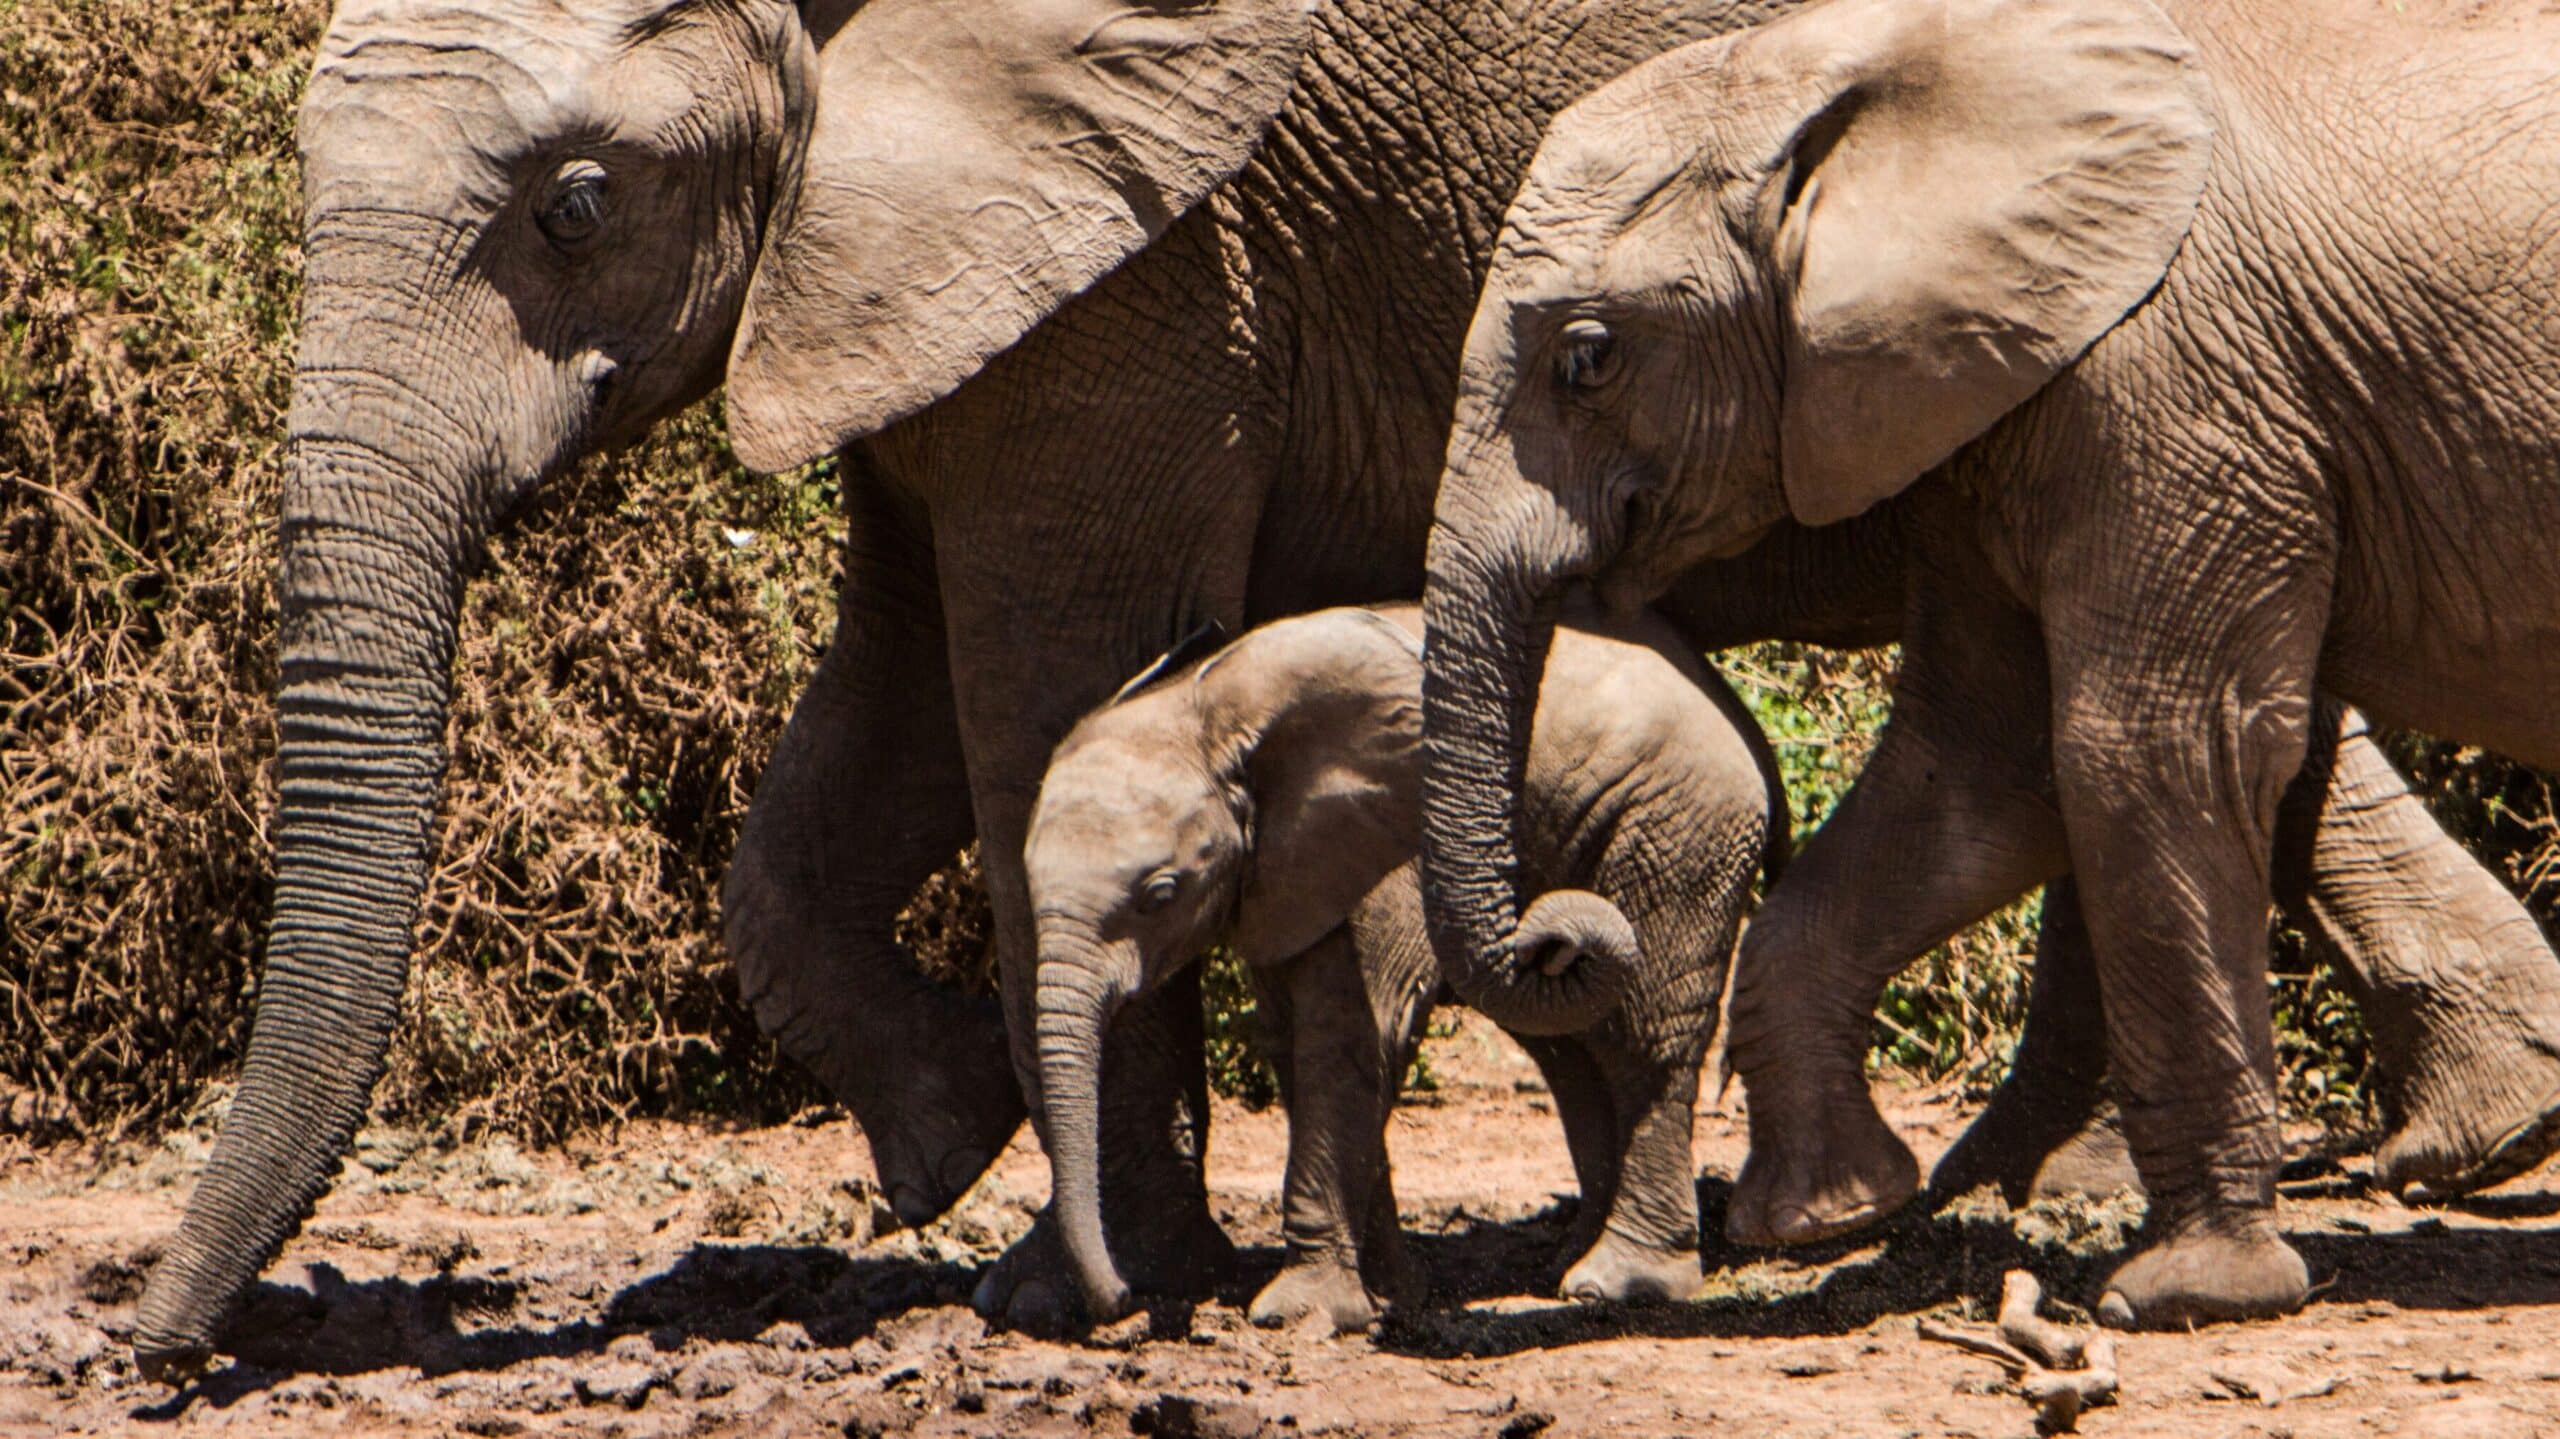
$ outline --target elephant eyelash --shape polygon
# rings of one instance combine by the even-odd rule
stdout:
[[[607,215],[609,192],[607,171],[594,161],[581,159],[567,162],[553,175],[535,221],[555,246],[565,250],[581,245],[603,228]]]
[[[1168,873],[1158,873],[1141,882],[1134,893],[1134,906],[1140,914],[1149,914],[1157,912],[1171,905],[1180,893],[1180,875]]]
[[[1589,392],[1604,386],[1615,373],[1618,348],[1616,336],[1601,321],[1579,318],[1568,323],[1558,331],[1555,370],[1558,385],[1569,391]]]

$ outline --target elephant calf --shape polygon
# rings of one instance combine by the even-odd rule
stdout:
[[[1038,1035],[1056,1213],[1089,1309],[1106,1319],[1126,1310],[1129,1291],[1106,1247],[1099,1202],[1097,1138],[1102,1038],[1114,1013],[1223,939],[1247,965],[1265,1016],[1291,1126],[1284,1213],[1289,1263],[1252,1305],[1257,1323],[1291,1323],[1321,1312],[1340,1330],[1372,1323],[1385,1296],[1407,1297],[1383,1128],[1438,985],[1417,889],[1422,662],[1417,608],[1324,610],[1257,629],[1195,667],[1168,661],[1079,724],[1056,751],[1035,808],[1025,853],[1038,930]],[[1657,619],[1557,631],[1527,763],[1523,860],[1547,898],[1522,917],[1520,953],[1552,980],[1519,985],[1503,1022],[1548,1076],[1584,1198],[1561,1290],[1569,1297],[1618,1300],[1686,1297],[1700,1281],[1691,1141],[1692,1109],[1740,916],[1763,849],[1784,841],[1784,809],[1764,743],[1730,691]]]

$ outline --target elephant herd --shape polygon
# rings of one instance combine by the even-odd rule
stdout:
[[[2560,23],[2527,8],[2260,0],[340,0],[301,110],[305,273],[282,529],[276,888],[265,974],[238,1098],[145,1297],[134,1341],[147,1373],[185,1374],[329,1182],[382,1071],[428,868],[462,585],[491,529],[544,481],[720,387],[738,457],[767,471],[834,456],[849,519],[837,631],[760,784],[723,894],[727,945],[757,1020],[849,1106],[902,1220],[941,1215],[1033,1116],[1053,1159],[1054,1206],[979,1282],[985,1312],[1045,1325],[1203,1283],[1233,1256],[1207,1205],[1197,952],[1231,944],[1280,1024],[1290,1262],[1255,1312],[1358,1326],[1417,1287],[1401,1254],[1381,1129],[1424,1011],[1444,988],[1518,1035],[1550,1079],[1585,1199],[1563,1288],[1576,1297],[1678,1299],[1699,1279],[1689,1114],[1730,971],[1728,1057],[1748,1090],[1751,1146],[1726,1226],[1740,1243],[1817,1241],[1901,1209],[1922,1182],[1861,1074],[1870,1013],[1890,975],[1962,925],[2047,886],[2031,1012],[2012,1078],[1928,1186],[2026,1189],[2046,1160],[2122,1137],[2151,1217],[2099,1307],[2130,1326],[2269,1316],[2303,1304],[2308,1275],[2274,1223],[2278,1112],[2264,966],[2271,905],[2313,937],[2365,1003],[2385,1081],[2384,1182],[2446,1195],[2510,1178],[2560,1148],[2560,968],[2532,916],[2427,816],[2348,705],[2538,764],[2560,763],[2560,218]],[[1891,720],[1853,791],[1792,860],[1766,745],[1699,654],[1760,638],[1904,646]],[[892,937],[908,896],[974,835],[992,901],[1000,1003],[937,987]]]

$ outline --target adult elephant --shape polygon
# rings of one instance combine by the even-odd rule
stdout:
[[[1712,649],[1777,636],[1850,646],[1902,643],[1891,717],[1849,800],[1808,843],[1755,916],[1738,959],[1730,1042],[1747,1051],[1863,1052],[1882,984],[1921,953],[2039,884],[2047,885],[2025,1025],[2009,1079],[1928,1178],[1937,1201],[1994,1182],[2014,1204],[2040,1192],[2105,1193],[2140,1182],[2107,1092],[2107,1057],[2096,974],[2050,762],[2050,677],[2037,630],[2002,593],[1945,496],[1932,490],[1825,528],[1786,523],[1739,558],[1706,561],[1681,574],[1656,607],[1694,641]],[[2308,761],[2283,794],[2272,877],[2276,908],[2359,1005],[2372,1039],[2372,1082],[2384,1123],[2373,1176],[2390,1193],[2438,1199],[2494,1185],[2543,1161],[2560,1143],[2560,962],[2526,907],[2433,820],[2358,715],[2329,704],[2313,726]],[[1728,1212],[1728,1235],[1745,1244],[1817,1240],[1850,1230],[1911,1198],[1918,1174],[1906,1148],[1891,1135],[1847,1126],[1803,1151],[1860,1160],[1787,1175],[1747,1164]],[[1895,825],[1859,822],[1882,793],[1909,806]],[[1865,1104],[1812,1103],[1810,1123],[1869,1110]],[[1755,1124],[1784,1112],[1765,1070]]]
[[[2284,793],[2315,730],[2314,682],[2409,724],[2560,762],[2549,702],[2560,674],[2560,294],[2540,257],[2549,232],[2544,180],[2560,157],[2553,22],[2499,14],[2459,26],[2344,7],[2095,0],[1835,0],[1638,67],[1558,121],[1515,207],[1471,337],[1431,557],[1425,871],[1446,962],[1505,973],[1513,967],[1509,770],[1555,590],[1583,577],[1623,604],[1661,588],[1700,557],[1739,550],[1784,518],[1833,524],[1901,492],[1943,507],[1990,605],[1910,640],[1932,666],[1977,663],[1985,634],[2044,652],[2053,786],[2105,990],[2111,1067],[2152,1206],[2145,1249],[2113,1275],[2101,1310],[2115,1322],[2167,1325],[2283,1312],[2304,1302],[2308,1275],[2272,1218],[2279,1148],[2264,935]],[[1738,962],[1734,1058],[1751,1090],[1761,1213],[1821,1212],[1835,1190],[1891,1191],[1893,1149],[1838,1026],[1746,1026],[1744,1010],[1830,1012],[1847,999],[1823,967],[1759,966]],[[1996,775],[1935,775],[1925,762],[1864,776],[1836,822],[1844,846],[1997,846],[2011,831],[2014,790]],[[1879,897],[1863,875],[1798,866],[1809,904],[1855,908]]]
[[[741,456],[772,467],[842,449],[850,529],[838,631],[761,784],[726,891],[727,938],[758,1019],[855,1110],[897,1212],[915,1222],[945,1210],[1004,1146],[1025,1112],[1030,1027],[918,979],[891,927],[919,880],[981,835],[1009,1012],[1026,1019],[1030,954],[1019,853],[1030,797],[1055,737],[1175,634],[1326,605],[1414,595],[1458,349],[1496,219],[1548,116],[1591,86],[1662,47],[1760,18],[1760,4],[1588,0],[1198,0],[870,0],[866,5],[694,0],[362,0],[336,12],[302,111],[306,275],[283,530],[277,893],[264,983],[238,1099],[141,1310],[136,1349],[154,1373],[199,1362],[222,1310],[306,1216],[346,1147],[383,1063],[426,872],[462,574],[489,528],[542,479],[711,389],[724,373]],[[1205,1134],[1196,991],[1176,983],[1115,1027],[1104,1124],[1106,1209],[1151,1221],[1111,1237],[1132,1280],[1163,1284],[1224,1259],[1197,1170]],[[986,1300],[1003,1308],[1028,1263],[991,1275]]]
[[[280,596],[285,618],[278,891],[265,985],[238,1100],[142,1309],[136,1347],[156,1371],[205,1354],[221,1310],[304,1218],[347,1143],[383,1061],[424,879],[461,571],[488,527],[542,478],[716,385],[736,348],[729,403],[742,455],[768,465],[841,450],[850,535],[837,633],[761,784],[727,888],[727,938],[758,1019],[854,1109],[894,1206],[911,1222],[941,1213],[1006,1143],[1026,1111],[1001,1012],[922,982],[892,937],[892,920],[923,876],[982,834],[1011,1007],[1029,1003],[1020,838],[1051,740],[1191,625],[1415,594],[1459,349],[1498,218],[1547,118],[1592,85],[1673,42],[1751,23],[1779,5],[1591,0],[1227,0],[1127,7],[1087,0],[871,0],[861,7],[704,0],[365,0],[333,20],[303,113],[307,269]],[[1115,1028],[1105,1107],[1105,1212],[1152,1222],[1110,1238],[1132,1280],[1161,1283],[1220,1256],[1197,1173],[1203,1130],[1195,996],[1175,984]],[[1040,1266],[1013,1261],[989,1277],[991,1307]]]

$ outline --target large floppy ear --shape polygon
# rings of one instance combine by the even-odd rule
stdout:
[[[798,185],[778,199],[741,319],[728,372],[728,414],[736,453],[766,471],[812,459],[946,395],[1035,324],[1149,242],[1248,160],[1290,91],[1310,33],[1309,0],[867,0],[819,52],[817,110]]]
[[[1234,934],[1235,951],[1249,964],[1266,964],[1303,952],[1339,924],[1380,880],[1413,856],[1419,844],[1420,640],[1372,612],[1347,608],[1281,621],[1250,634],[1201,672],[1202,708],[1221,766],[1237,774],[1248,797],[1248,857],[1239,893]]]
[[[1736,38],[1699,104],[1731,100],[1734,122],[1717,130],[1760,152],[1728,156],[1735,174],[1761,176],[1752,228],[1787,303],[1780,440],[1784,487],[1793,515],[1811,525],[1845,519],[1898,492],[2038,390],[2153,292],[2183,242],[2205,184],[2214,132],[2211,91],[2190,43],[2149,0],[1831,0]]]

